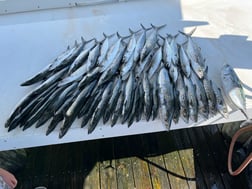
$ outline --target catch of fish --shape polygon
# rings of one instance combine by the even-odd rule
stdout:
[[[208,68],[200,48],[192,37],[194,30],[190,33],[180,32],[174,36],[169,34],[162,36],[159,31],[166,25],[158,26],[151,25],[148,29],[141,25],[140,29],[136,31],[129,30],[131,34],[123,37],[118,33],[110,35],[104,34],[104,38],[100,41],[95,39],[86,40],[82,37],[80,43],[75,42],[73,46],[68,48],[40,72],[21,84],[21,86],[38,85],[20,101],[7,120],[5,126],[10,131],[20,126],[24,131],[32,126],[39,127],[47,123],[48,127],[46,135],[50,134],[56,127],[60,126],[59,138],[63,137],[76,119],[81,119],[81,127],[87,127],[90,134],[100,122],[113,126],[118,123],[130,125],[141,120],[148,120],[160,119],[168,131],[172,122],[177,123],[181,120],[189,124],[189,120],[196,122],[200,119],[207,119],[219,113],[227,119],[228,111],[221,90],[208,76]],[[177,39],[178,35],[183,36],[185,42],[178,44]],[[228,78],[229,68],[223,70],[223,77]],[[244,104],[239,102],[239,109],[244,111]],[[234,91],[230,96],[237,96]]]

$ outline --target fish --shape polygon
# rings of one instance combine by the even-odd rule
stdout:
[[[122,124],[126,121],[131,111],[134,99],[134,92],[136,84],[135,77],[135,75],[133,71],[132,71],[126,83],[125,88],[125,94],[123,106],[122,113]]]
[[[116,124],[122,113],[123,107],[125,96],[125,88],[122,88],[122,92],[120,94],[114,110],[111,116],[111,127],[112,127]]]
[[[180,106],[179,95],[179,91],[176,90],[176,88],[173,88],[174,98],[174,112],[173,117],[173,121],[176,125],[179,121],[180,115]]]
[[[196,96],[196,86],[192,84],[191,78],[184,77],[184,82],[187,89],[187,94],[189,109],[189,116],[190,118],[193,122],[197,122],[198,120],[198,102]]]
[[[159,97],[159,104],[160,102],[159,111],[159,115],[162,122],[165,126],[167,131],[169,131],[174,113],[174,99],[173,86],[171,80],[170,82],[169,74],[167,69],[163,67],[163,68],[160,69],[158,77],[158,81]]]
[[[88,72],[87,65],[85,62],[83,65],[78,68],[69,75],[63,79],[59,82],[58,86],[64,86],[73,82],[75,82],[80,81],[87,72]]]
[[[203,80],[203,84],[206,94],[208,101],[209,110],[210,114],[215,115],[217,113],[216,104],[216,98],[212,85],[212,80],[208,79],[208,77],[204,77]],[[208,68],[206,68],[206,72],[208,72]]]
[[[179,103],[180,109],[180,116],[185,123],[189,123],[189,103],[187,93],[188,93],[188,89],[185,85],[183,77],[181,73],[179,71],[178,73],[178,78],[176,82],[175,87],[178,92]]]
[[[140,78],[143,72],[148,70],[151,66],[151,61],[154,55],[157,50],[157,48],[153,48],[149,54],[143,59],[145,60],[140,61],[140,62],[136,67],[136,71],[135,69],[136,75],[136,77]]]
[[[49,78],[39,85],[24,97],[19,102],[11,113],[5,124],[6,129],[9,126],[14,118],[31,102],[31,100],[37,97],[43,92],[47,89],[54,85],[67,71],[66,69],[63,69]]]
[[[104,38],[101,42],[100,53],[97,60],[97,65],[101,65],[103,61],[104,61],[109,50],[110,46],[109,42],[110,38],[112,38],[115,34],[110,35],[110,36],[105,34],[104,32],[103,34]]]
[[[116,42],[109,48],[105,58],[101,64],[99,65],[102,67],[101,70],[103,72],[109,68],[116,57],[118,57],[118,53],[119,53],[123,50],[121,49],[125,49],[125,43],[124,45],[123,40],[129,37],[130,36],[122,37],[120,36],[118,32],[117,31],[117,36],[118,38]]]
[[[208,101],[204,86],[202,82],[202,79],[201,81],[193,70],[191,73],[191,78],[192,82],[196,87],[196,98],[197,98],[199,114],[203,116],[204,119],[208,119],[209,111]]]
[[[185,51],[183,46],[180,46],[179,51],[180,61],[180,65],[183,72],[186,77],[190,77],[191,71],[190,64],[190,60],[188,56]]]
[[[114,111],[117,102],[119,97],[122,90],[123,84],[122,79],[120,77],[116,77],[115,81],[114,79],[114,84],[112,94],[110,99],[109,100],[108,105],[104,113],[103,118],[103,123],[105,124],[107,122]]]
[[[204,75],[203,74],[206,67],[205,60],[202,55],[200,47],[194,42],[191,36],[195,32],[196,28],[196,26],[192,31],[188,33],[185,33],[181,31],[178,31],[187,38],[187,40],[183,45],[186,52],[188,56],[193,62],[192,66],[195,72],[198,76],[198,77],[202,79]]]
[[[86,85],[100,77],[101,73],[101,69],[100,67],[96,67],[91,71],[87,72],[86,76],[85,74],[84,76],[78,83],[78,87],[81,88],[85,87]]]
[[[171,64],[169,68],[168,67],[170,77],[171,77],[173,83],[175,84],[177,80],[178,76],[178,72],[179,72],[177,65]]]
[[[247,120],[249,120],[249,117],[247,113],[246,106],[246,100],[245,95],[241,82],[239,78],[232,67],[228,64],[224,64],[222,68],[221,69],[221,78],[222,88],[226,97],[227,97],[232,104],[234,106],[238,109],[243,113]]]
[[[85,62],[89,62],[85,60],[88,58],[88,57],[91,50],[95,47],[97,43],[96,39],[90,39],[92,40],[84,41],[83,42],[83,47],[82,49],[78,55],[75,59],[71,64],[68,71],[68,74],[71,74],[72,73],[85,63],[88,64]],[[94,43],[90,43],[93,41],[94,41]]]
[[[107,68],[105,72],[104,70],[100,77],[98,82],[97,86],[100,86],[108,81],[114,76],[117,71],[119,71],[119,69],[123,55],[126,46],[124,45],[122,45],[119,49],[116,56],[115,56],[110,65],[109,64]]]
[[[102,114],[105,110],[107,106],[112,93],[113,82],[110,82],[106,87],[104,90],[103,94],[102,95],[101,100],[95,110],[93,114],[89,123],[88,132],[89,133],[91,133],[95,128],[99,121],[102,116]]]
[[[152,28],[152,31],[148,37],[146,38],[145,43],[141,51],[140,56],[140,60],[142,61],[151,51],[155,46],[157,42],[158,38],[158,30],[159,30],[167,25],[162,25],[158,27],[151,24]],[[142,25],[141,25],[144,29],[145,30],[146,30]]]
[[[146,32],[152,28],[146,28],[141,24],[142,29],[143,29],[141,33],[136,41],[136,43],[133,55],[133,60],[135,63],[138,62],[140,57],[141,51],[143,49],[146,39]]]
[[[155,74],[150,80],[150,82],[152,90],[152,114],[151,112],[152,119],[153,121],[156,117],[157,119],[158,114],[159,102],[158,92],[157,79],[157,74]]]
[[[63,121],[65,113],[67,110],[72,104],[80,92],[80,90],[75,90],[74,93],[69,96],[69,98],[66,98],[66,99],[57,111],[55,112],[53,117],[46,131],[46,135],[49,135],[57,126],[61,121]]]
[[[213,82],[212,83],[212,87],[215,94],[216,100],[216,106],[217,110],[223,117],[227,119],[229,116],[229,115],[226,103],[225,102],[224,97],[223,97],[221,89]]]
[[[153,103],[152,100],[153,102],[152,90],[150,82],[148,78],[148,75],[146,71],[143,75],[143,79],[142,84],[143,82],[144,98],[144,112],[146,120],[149,121],[150,117],[152,113],[152,107]]]
[[[87,99],[91,93],[96,83],[97,82],[94,82],[92,83],[81,91],[71,105],[67,110],[64,116],[63,124],[62,124],[60,129],[59,138],[61,138],[66,134],[68,130],[71,126],[78,114],[80,110],[83,105],[87,100]]]
[[[137,109],[139,106],[139,97],[140,99],[139,92],[139,86],[137,85],[134,91],[134,97],[132,109],[128,118],[127,123],[128,123],[128,127],[130,127],[133,123],[133,122],[136,117],[136,113]]]
[[[86,111],[82,117],[81,127],[83,127],[87,125],[90,121],[90,119],[92,116],[94,112],[101,100],[103,92],[104,87],[102,88],[100,89],[102,90],[98,90],[96,95],[94,96],[91,95],[89,98],[91,97],[92,98],[88,100],[91,100],[91,104],[87,107],[85,106],[83,107],[87,110]],[[88,133],[89,135],[92,131],[92,130],[88,128]]]
[[[169,68],[171,64],[176,65],[178,65],[179,56],[178,51],[178,46],[176,42],[176,38],[178,35],[178,34],[174,36],[167,34],[167,37],[163,38],[165,37],[159,36],[164,39],[162,51],[163,53],[163,61],[166,67]]]
[[[135,118],[136,122],[140,121],[142,117],[144,106],[144,91],[142,81],[139,77],[139,79],[136,79],[136,81],[138,89],[138,94],[139,92],[138,97],[139,95],[138,100],[139,98],[138,102],[138,106],[136,107],[135,114]]]
[[[123,62],[125,63],[129,61],[130,57],[134,58],[133,57],[134,51],[136,47],[137,42],[136,40],[136,36],[135,36],[137,32],[141,31],[139,30],[135,32],[130,29],[129,30],[131,34],[131,36],[126,48],[125,52],[123,56],[122,61]]]
[[[127,62],[123,62],[120,69],[120,73],[122,80],[127,80],[127,79],[129,76],[132,70],[135,66],[133,54],[132,54],[128,61]]]
[[[151,78],[152,78],[155,73],[156,75],[156,73],[161,65],[162,65],[161,60],[162,62],[162,47],[160,46],[154,53],[154,54],[151,60],[149,69],[147,70],[148,74],[148,79],[151,80]]]

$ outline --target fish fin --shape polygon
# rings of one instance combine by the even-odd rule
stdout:
[[[130,28],[129,27],[129,32],[132,34],[130,35],[135,34],[141,31],[141,29],[140,29],[136,31],[134,31]]]
[[[166,26],[166,24],[164,24],[160,26],[156,26],[151,23],[150,25],[151,25],[153,29],[158,30],[159,30]]]
[[[77,48],[78,44],[78,43],[76,39],[74,44]],[[84,38],[83,37],[83,39],[84,39]]]
[[[179,30],[179,34],[180,33],[185,36],[187,37],[191,37],[197,28],[198,27],[194,27],[189,33],[185,33],[185,32]]]

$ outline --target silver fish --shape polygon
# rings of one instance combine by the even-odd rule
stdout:
[[[164,42],[163,47],[163,59],[165,66],[169,68],[171,64],[177,65],[178,63],[179,57],[178,50],[178,46],[176,40],[177,35],[173,36],[168,34],[166,38],[163,38]]]
[[[213,115],[215,115],[217,113],[216,104],[216,98],[212,85],[212,80],[210,80],[206,77],[204,77],[203,80],[203,84],[206,94],[208,100],[209,112]],[[205,74],[207,77],[208,68],[208,66],[205,71],[207,73]]]
[[[97,62],[98,57],[100,53],[101,44],[99,43],[97,43],[95,47],[91,50],[90,51],[88,57],[87,66],[88,64],[87,68],[89,71],[93,69],[95,66]]]
[[[136,43],[136,38],[135,34],[139,31],[135,32],[133,32],[130,28],[129,30],[131,34],[131,36],[126,48],[125,52],[123,56],[122,61],[125,63],[129,61],[130,57],[134,58],[131,56],[133,56],[137,41]]]
[[[107,71],[104,71],[100,77],[99,81],[97,85],[99,86],[110,80],[115,74],[119,69],[121,62],[123,54],[125,50],[125,45],[121,45],[121,46],[118,50],[117,54],[112,61],[110,65],[109,64],[106,70]]]
[[[226,64],[222,67],[221,72],[221,77],[222,87],[224,92],[226,96],[234,106],[242,112],[246,118],[247,119],[249,119],[249,117],[246,110],[246,100],[244,92],[242,86],[241,82],[237,75],[231,66],[227,64]]]
[[[75,40],[75,44],[71,49],[70,47],[55,59],[52,63],[48,65],[38,73],[34,76],[32,76],[32,77],[19,85],[24,86],[26,86],[34,84],[41,81],[45,79],[47,79],[53,75],[54,71],[59,71],[60,69],[65,67],[69,62],[70,59],[73,58],[73,55],[76,55],[82,48],[84,44],[83,43],[79,44]],[[82,37],[82,41],[84,40]],[[57,70],[56,69],[57,67]]]
[[[160,104],[159,109],[159,115],[163,123],[168,131],[170,130],[171,122],[173,117],[174,111],[174,101],[173,86],[170,80],[168,70],[164,69],[166,68],[161,68],[161,69],[158,76],[158,80],[159,96],[159,100]]]
[[[101,100],[95,110],[93,114],[89,123],[88,132],[91,133],[95,128],[99,121],[102,116],[102,112],[103,114],[108,104],[108,102],[110,98],[112,91],[113,84],[111,81],[106,87],[103,92]]]
[[[159,75],[155,74],[150,81],[152,85],[152,95],[153,99],[152,114],[152,120],[154,120],[157,116],[158,115],[159,101],[158,91],[157,80],[158,76]]]
[[[152,28],[147,29],[142,26],[143,29],[142,32],[138,38],[136,42],[135,49],[133,56],[133,59],[135,63],[138,62],[138,61],[140,57],[141,50],[143,49],[146,39],[146,34],[147,30],[151,29]]]
[[[162,62],[162,47],[159,47],[155,52],[155,54],[153,56],[150,65],[151,63],[149,70],[146,71],[148,71],[148,75],[149,81],[157,71],[160,66],[162,65],[161,60]]]
[[[190,78],[184,77],[184,82],[187,89],[187,93],[189,108],[189,115],[190,119],[194,122],[197,122],[198,120],[198,105],[196,95],[196,86],[194,85],[193,84]]]
[[[84,75],[88,72],[87,65],[85,62],[83,65],[78,68],[68,76],[64,78],[64,79],[59,82],[58,86],[63,86],[76,81],[76,82],[81,80]]]
[[[102,43],[100,49],[100,53],[97,61],[97,65],[101,65],[101,64],[105,59],[108,52],[110,46],[109,42],[110,38],[114,36],[114,34],[113,34],[109,36],[104,33],[103,32],[104,38],[104,40],[100,43]]]
[[[113,113],[111,117],[111,127],[112,127],[116,124],[118,119],[121,115],[123,110],[123,106],[125,97],[125,87],[122,87],[122,92],[121,92],[117,102]]]
[[[218,111],[224,118],[228,118],[229,116],[228,110],[224,99],[222,93],[221,89],[218,87],[217,86],[213,81],[212,83],[212,87],[215,94],[216,100],[216,107]]]
[[[143,60],[155,46],[157,42],[158,37],[157,33],[158,35],[158,30],[159,30],[167,25],[163,25],[158,27],[151,24],[152,28],[152,32],[150,34],[147,38],[144,45],[142,50],[141,51],[140,56],[140,60]]]
[[[175,84],[177,80],[178,76],[178,71],[179,73],[178,68],[176,65],[172,64],[171,64],[169,68],[168,67],[170,77],[171,77],[173,83]]]
[[[187,94],[188,90],[185,85],[183,78],[180,72],[178,72],[178,78],[175,85],[176,89],[179,93],[178,95],[179,95],[180,114],[180,115],[182,119],[185,123],[189,123],[189,107]]]
[[[89,53],[94,47],[97,43],[96,40],[92,39],[91,40],[83,42],[84,43],[83,46],[84,46],[76,58],[71,64],[69,69],[68,72],[70,74],[72,73],[85,63],[87,58],[88,58]],[[94,41],[94,43],[91,43],[91,41]]]
[[[196,87],[196,95],[198,103],[199,114],[200,114],[206,119],[208,119],[209,112],[208,101],[204,86],[203,85],[202,80],[200,80],[196,74],[195,74],[193,70],[191,73],[191,78],[192,82]]]
[[[194,67],[192,68],[197,68],[194,70],[196,74],[197,74],[199,78],[200,78],[204,77],[201,75],[205,72],[202,73],[202,70],[205,70],[206,67],[205,60],[202,55],[201,50],[197,44],[192,40],[192,35],[196,29],[196,26],[191,32],[187,34],[183,32],[179,31],[179,32],[185,36],[186,36],[187,40],[183,45],[185,48],[186,54],[187,52],[188,57],[194,61],[195,65],[191,65]]]
[[[94,84],[91,84],[87,87],[82,90],[78,95],[71,105],[67,110],[64,116],[63,124],[62,125],[60,129],[59,138],[62,138],[66,133],[71,126],[78,114],[80,110],[83,105],[87,100],[94,87],[95,82],[92,83]]]
[[[103,72],[110,66],[117,55],[121,48],[125,48],[125,45],[123,45],[123,39],[127,38],[125,37],[121,37],[118,32],[117,34],[118,38],[116,42],[110,47],[106,55],[106,57],[102,63],[100,64],[102,67],[102,72]]]
[[[103,116],[103,123],[105,124],[107,122],[114,111],[117,102],[119,97],[122,90],[123,85],[122,84],[122,79],[119,77],[117,77],[114,82],[114,84],[112,94],[110,99],[109,100],[108,105]]]
[[[180,62],[181,68],[186,77],[190,77],[191,68],[190,67],[190,60],[188,56],[185,51],[183,46],[180,46],[179,51],[180,58]]]
[[[149,69],[151,65],[151,61],[155,52],[157,51],[157,48],[153,48],[145,58],[141,61],[139,63],[136,67],[136,75],[137,77],[141,77],[141,76],[143,72],[148,70]]]
[[[135,75],[133,71],[132,71],[129,77],[125,86],[125,96],[123,105],[122,116],[123,117],[122,122],[123,124],[126,121],[129,115],[132,108],[133,100],[134,96],[135,84]]]
[[[152,103],[153,105],[152,99],[153,99],[152,95],[152,91],[150,82],[148,78],[148,74],[145,72],[143,75],[143,82],[144,98],[144,110],[145,116],[147,121],[149,121],[152,111]]]
[[[132,54],[128,61],[123,63],[120,70],[120,74],[122,78],[122,80],[126,80],[128,77],[130,73],[134,67],[135,66],[133,54]]]

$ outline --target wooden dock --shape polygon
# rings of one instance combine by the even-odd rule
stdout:
[[[229,142],[222,135],[220,131],[220,127],[212,126],[202,127],[178,130],[174,131],[140,135],[96,140],[32,148],[28,149],[28,158],[25,168],[17,173],[17,177],[19,182],[17,188],[24,189],[29,189],[38,186],[44,186],[50,189],[152,189],[230,189],[234,188],[247,189],[246,178],[243,174],[236,177],[232,177],[228,174],[227,167],[227,155]]]

